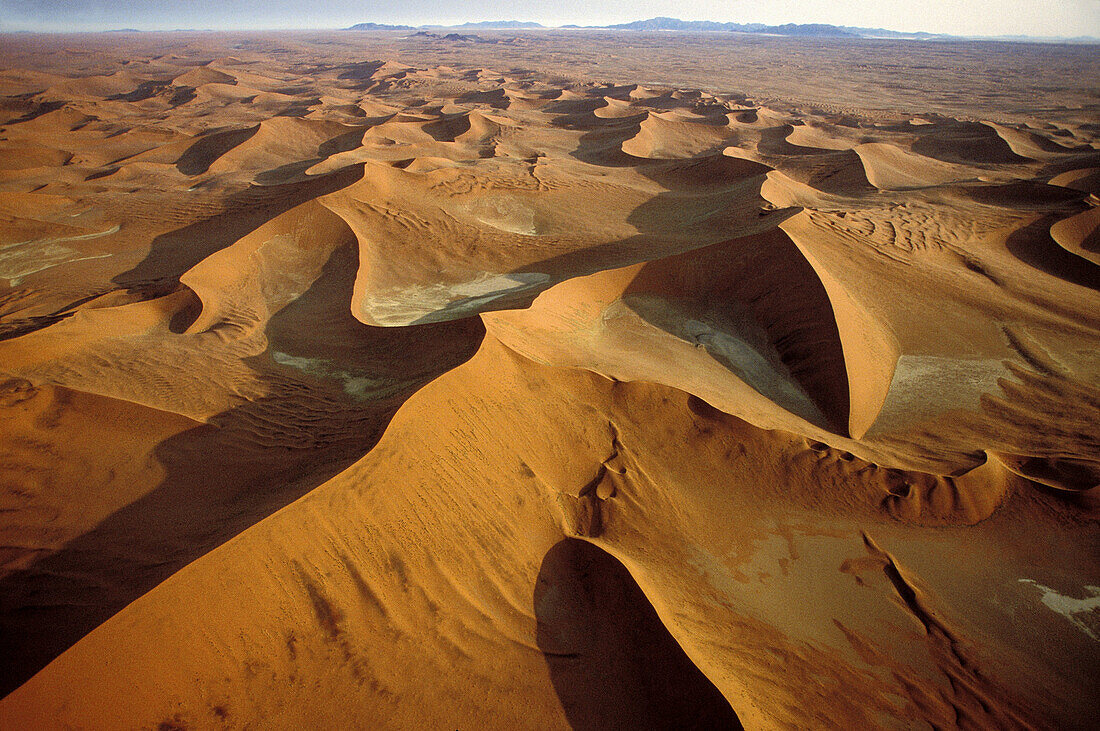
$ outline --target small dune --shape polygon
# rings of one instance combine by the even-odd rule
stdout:
[[[197,88],[207,84],[237,84],[236,78],[228,74],[212,68],[208,65],[199,66],[175,77],[172,81],[172,85]]]
[[[724,146],[724,142],[735,135],[725,127],[684,118],[650,112],[640,124],[638,133],[630,139],[623,142],[622,149],[624,153],[643,158],[689,158],[716,148]]]
[[[1093,207],[1083,212],[1057,222],[1051,228],[1051,236],[1058,244],[1071,253],[1089,260],[1100,267],[1100,208]]]
[[[862,162],[868,181],[878,188],[885,190],[895,190],[914,189],[952,183],[969,178],[968,171],[900,148],[887,143],[864,143],[853,147]]]

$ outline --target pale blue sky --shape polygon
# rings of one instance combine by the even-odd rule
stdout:
[[[197,28],[335,28],[366,21],[415,25],[501,19],[532,20],[551,26],[569,23],[588,25],[623,22],[663,15],[682,19],[769,23],[822,23],[967,35],[1100,36],[1100,0],[630,0],[390,0],[386,1],[320,0],[0,0],[0,30],[99,30],[124,27],[144,29]]]

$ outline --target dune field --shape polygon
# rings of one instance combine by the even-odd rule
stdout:
[[[483,32],[458,38],[390,33],[155,33],[0,37],[0,729],[426,728],[1095,729],[1100,726],[1100,64],[1094,47],[983,43],[859,42],[653,33]]]

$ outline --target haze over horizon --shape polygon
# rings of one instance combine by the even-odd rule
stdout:
[[[167,0],[152,2],[139,0],[123,5],[97,0],[0,0],[0,31],[98,31],[115,29],[164,30],[185,28],[221,30],[308,29],[342,28],[359,22],[417,25],[455,25],[467,22],[507,20],[532,21],[548,26],[617,24],[664,15],[684,20],[772,24],[816,23],[969,36],[998,36],[1065,37],[1100,36],[1100,0],[982,0],[961,4],[953,0],[882,0],[871,7],[855,0],[774,0],[763,4],[742,2],[643,0],[626,5],[605,0],[535,0],[519,3],[496,0],[445,3],[440,0],[413,0],[400,4],[368,3],[340,0],[308,7],[296,0],[271,0],[259,14],[252,0]]]

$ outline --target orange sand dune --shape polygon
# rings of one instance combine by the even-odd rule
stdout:
[[[1100,289],[1097,104],[1084,81],[1098,62],[1073,47],[923,44],[784,39],[640,34],[479,32],[480,41],[393,33],[175,34],[4,37],[0,58],[0,728],[1096,728],[1100,629]],[[1020,83],[987,86],[958,68],[1006,68]]]

